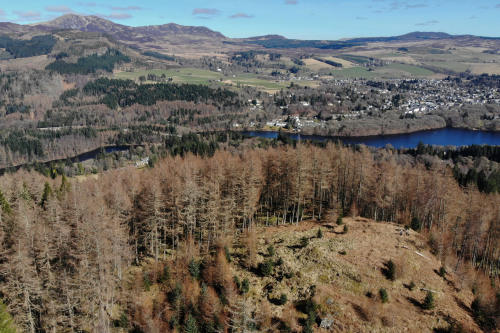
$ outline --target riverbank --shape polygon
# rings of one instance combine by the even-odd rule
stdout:
[[[347,144],[362,144],[378,148],[389,145],[396,148],[415,148],[421,142],[428,145],[449,146],[466,146],[474,144],[500,145],[500,131],[495,132],[461,129],[443,127],[445,128],[428,129],[406,133],[395,134],[354,136],[322,135],[299,133],[288,130],[280,131],[295,140],[333,141],[337,140]],[[53,164],[58,164],[68,162],[77,163],[96,158],[99,154],[103,153],[107,154],[118,151],[125,151],[129,150],[133,147],[138,147],[141,145],[107,145],[77,155],[72,157],[60,159],[30,162],[13,166],[0,168],[0,176],[9,171],[16,171],[24,167],[32,168],[36,166],[49,167]],[[266,131],[260,130],[258,131],[239,131],[253,137],[260,137],[270,139],[278,139],[279,131]]]
[[[61,162],[70,161],[74,163],[82,162],[87,160],[96,158],[100,154],[104,153],[107,154],[118,151],[125,151],[137,146],[139,145],[106,145],[94,149],[89,151],[83,152],[74,156],[65,158],[50,160],[33,161],[31,162],[19,164],[11,166],[6,166],[0,167],[0,175],[4,174],[8,171],[15,171],[19,170],[24,167],[33,166],[37,164],[42,166],[47,167],[54,163],[56,164]]]

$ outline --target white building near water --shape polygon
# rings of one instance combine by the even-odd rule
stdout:
[[[141,167],[145,166],[149,164],[149,157],[146,157],[139,161],[135,162],[135,167]]]

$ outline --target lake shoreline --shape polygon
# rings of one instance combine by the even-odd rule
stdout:
[[[461,146],[467,146],[475,144],[500,145],[500,131],[485,131],[445,127],[443,128],[422,130],[408,133],[359,136],[343,136],[311,135],[298,132],[288,131],[282,131],[283,134],[289,136],[293,139],[301,140],[332,141],[341,141],[345,144],[363,144],[378,148],[382,148],[389,144],[396,148],[415,148],[421,140],[425,144],[445,147],[450,146],[460,147]],[[253,137],[277,138],[280,132],[276,131],[271,131],[260,130],[256,131],[241,131]]]
[[[358,136],[331,136],[325,135],[305,134],[289,130],[282,130],[281,133],[296,140],[331,141],[339,141],[345,144],[351,144],[355,145],[360,144],[376,148],[383,148],[389,145],[395,148],[402,148],[411,149],[416,147],[421,140],[425,144],[436,146],[450,146],[454,147],[467,146],[474,144],[500,145],[500,131],[488,131],[473,129],[466,129],[450,127],[441,127],[443,128],[421,130],[412,132],[393,134]],[[132,144],[128,145],[105,145],[70,157],[51,160],[37,161],[11,166],[0,167],[0,176],[10,171],[41,164],[47,166],[51,164],[70,160],[74,163],[85,161],[94,158],[104,150],[105,153],[128,150],[143,145]],[[269,139],[273,139],[277,138],[280,131],[266,130],[239,130],[239,132],[249,135],[251,137],[261,137]],[[441,139],[437,134],[444,133],[442,132],[461,136],[463,140],[446,144],[442,144],[425,140],[425,137]],[[477,136],[469,142],[464,141],[463,135],[468,136]],[[487,142],[479,142],[484,135]]]

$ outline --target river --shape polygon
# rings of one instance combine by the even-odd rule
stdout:
[[[104,146],[93,150],[85,152],[69,158],[52,160],[48,161],[39,161],[38,163],[48,167],[53,163],[63,162],[69,160],[74,163],[81,162],[91,159],[95,159],[99,154],[104,153],[108,154],[114,152],[124,151],[128,150],[133,146],[129,145],[115,145],[113,146]],[[29,165],[34,163],[24,163],[26,164],[15,165],[17,166],[6,167],[0,168],[0,176],[4,174],[8,170],[13,171],[18,170],[25,166]]]
[[[443,128],[441,129],[415,132],[405,134],[387,135],[360,137],[333,137],[313,135],[302,135],[298,133],[286,133],[292,138],[298,140],[314,140],[318,141],[333,140],[340,140],[345,143],[350,144],[362,144],[375,147],[384,147],[389,144],[396,148],[416,148],[419,142],[430,145],[449,146],[463,146],[475,144],[500,145],[500,132],[475,131],[471,130],[451,128]],[[271,139],[278,137],[278,132],[260,131],[246,131],[245,133],[251,136],[262,137]]]

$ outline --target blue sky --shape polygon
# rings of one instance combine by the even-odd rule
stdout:
[[[173,23],[184,25],[204,26],[220,32],[229,37],[246,37],[270,34],[279,34],[289,38],[306,39],[336,39],[352,37],[385,36],[398,35],[414,31],[437,31],[455,34],[467,34],[500,37],[500,0],[409,0],[405,1],[383,0],[200,0],[157,0],[153,1],[115,0],[64,1],[60,0],[18,0],[0,2],[0,21],[8,21],[23,24],[45,21],[67,13],[73,13],[85,15],[97,15],[121,24],[133,26]]]

